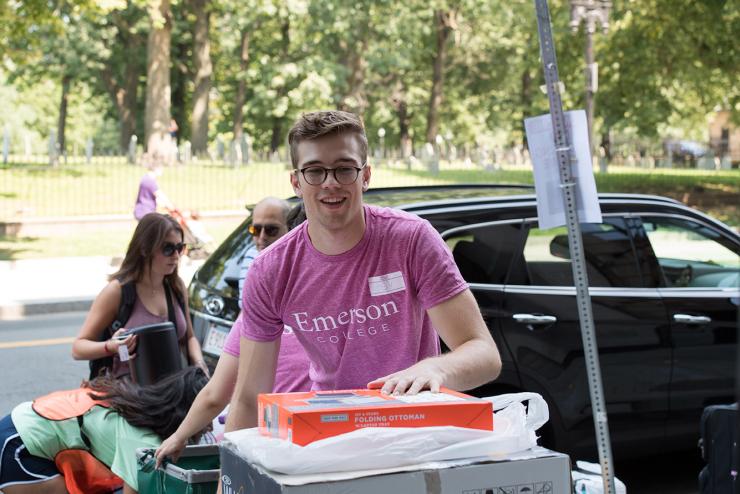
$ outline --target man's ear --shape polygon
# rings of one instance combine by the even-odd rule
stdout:
[[[294,170],[290,175],[290,179],[294,192],[297,197],[302,198],[302,191],[300,185],[300,183],[297,176],[297,172]]]
[[[362,178],[363,182],[362,187],[363,192],[368,190],[371,174],[371,169],[370,165],[367,165],[363,168],[362,173]]]

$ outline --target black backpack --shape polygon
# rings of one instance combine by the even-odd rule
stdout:
[[[121,284],[121,298],[116,317],[112,323],[101,332],[100,337],[98,341],[106,341],[111,338],[115,332],[126,324],[131,314],[136,298],[136,293],[135,282],[131,281]],[[90,374],[89,379],[91,380],[99,376],[104,372],[110,370],[113,364],[113,356],[112,355],[89,361]],[[176,328],[176,318],[171,300],[171,292],[168,281],[165,281],[164,286],[168,310],[168,318]],[[175,297],[184,314],[185,312],[185,305],[178,291],[175,289]]]

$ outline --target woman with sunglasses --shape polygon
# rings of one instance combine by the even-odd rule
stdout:
[[[119,353],[128,353],[131,359],[135,357],[136,336],[125,334],[127,329],[174,320],[181,352],[191,364],[200,367],[208,374],[207,366],[204,362],[200,345],[194,334],[187,304],[187,291],[184,283],[178,275],[178,262],[185,249],[183,230],[173,218],[157,213],[149,213],[142,218],[135,230],[120,268],[109,277],[109,282],[95,299],[84,323],[72,347],[72,355],[77,360],[94,360],[112,357],[112,363],[109,369],[113,376],[120,378],[129,374],[129,362],[120,360]],[[135,287],[135,298],[132,309],[127,321],[119,321],[124,327],[116,328],[113,324],[117,319],[125,285]],[[125,345],[126,351],[118,351]]]

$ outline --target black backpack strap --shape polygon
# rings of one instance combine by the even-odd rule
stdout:
[[[184,317],[187,325],[187,320],[185,310],[185,305],[179,291],[176,287],[171,287],[167,279],[164,280],[165,295],[167,300],[168,318],[173,325],[173,326],[177,335],[177,321],[176,316],[172,302],[172,296],[171,292],[174,292],[175,298],[182,311]],[[187,348],[187,342],[178,340],[178,346],[184,360],[184,364],[186,367],[189,360],[189,352]]]
[[[175,298],[178,304],[184,315],[186,309],[184,300],[182,296],[179,291],[174,287],[170,287],[167,279],[164,280],[165,291],[167,299],[168,305],[168,317],[171,322],[176,326],[174,317],[174,312],[171,307],[171,293],[174,293]]]
[[[111,335],[126,324],[133,310],[136,298],[136,287],[133,280],[121,285],[122,292],[121,295],[121,302],[120,302],[116,318],[111,325],[110,328]]]
[[[170,288],[169,284],[165,279],[164,286],[165,294],[167,305],[168,319],[173,325],[176,331],[177,328],[176,317],[172,302],[172,292],[171,294],[172,289]]]
[[[121,283],[121,298],[115,319],[110,326],[104,328],[100,335],[99,341],[105,341],[111,338],[115,332],[126,324],[132,312],[136,297],[136,291],[135,282],[131,281],[126,283]],[[90,360],[89,364],[90,372],[90,379],[97,378],[104,369],[110,369],[113,364],[113,360],[112,356],[107,356],[99,359]]]

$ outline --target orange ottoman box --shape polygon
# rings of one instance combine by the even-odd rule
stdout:
[[[290,441],[302,446],[312,442],[367,427],[409,427],[454,426],[493,431],[493,415],[491,402],[448,389],[442,388],[439,393],[424,392],[417,395],[388,395],[369,389],[288,393],[260,394],[258,400],[258,426],[261,434]]]

